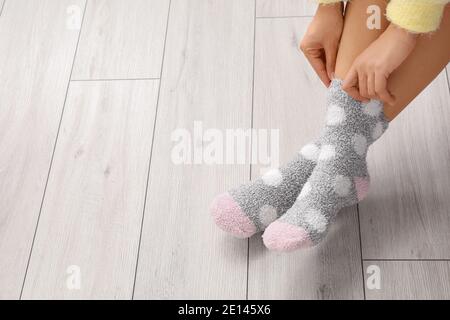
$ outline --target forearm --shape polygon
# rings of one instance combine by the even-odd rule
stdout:
[[[440,24],[445,6],[450,2],[449,0],[390,0],[386,10],[386,15],[389,21],[397,26],[414,33],[424,33],[436,31]],[[343,0],[314,0],[320,4],[330,4],[340,2]]]
[[[331,4],[340,2],[344,2],[344,0],[316,0],[317,3],[322,4]]]
[[[340,12],[338,13],[342,15],[344,10],[344,7],[343,2],[334,0],[336,2],[330,2],[325,5],[322,5],[318,6],[316,13],[316,16],[331,14],[333,14],[333,12]],[[332,1],[330,0],[325,0],[328,1]]]

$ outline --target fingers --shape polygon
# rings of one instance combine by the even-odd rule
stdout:
[[[363,73],[358,73],[358,81],[359,91],[360,95],[366,99],[366,100],[368,99],[367,80],[367,75]]]
[[[375,75],[374,73],[370,73],[367,77],[367,87],[368,97],[372,99],[376,99],[377,98],[376,94],[375,85]]]
[[[382,101],[386,103],[393,104],[395,103],[395,99],[391,93],[387,89],[387,77],[383,76],[383,74],[379,72],[373,72],[367,75],[367,85],[368,97],[372,99],[377,99]]]
[[[375,74],[375,83],[374,85],[376,94],[379,98],[381,100],[391,105],[395,103],[395,97],[388,91],[387,86],[387,79],[384,75],[380,74]]]
[[[348,72],[343,82],[342,87],[345,91],[350,88],[355,86],[358,80],[357,78],[357,74],[356,69],[352,66]]]
[[[328,76],[326,68],[325,63],[323,60],[323,56],[319,50],[315,51],[317,50],[312,51],[306,50],[304,53],[307,59],[314,70],[319,77],[322,82],[328,87],[330,83],[330,79]]]
[[[337,52],[338,48],[338,44],[330,44],[325,48],[326,66],[327,74],[330,80],[332,80],[334,76],[335,67],[336,63]]]
[[[342,89],[346,92],[353,98],[356,100],[366,102],[368,101],[368,99],[362,96],[359,91],[357,86],[359,82],[358,78],[358,74],[355,68],[353,67],[352,67],[347,74],[346,78],[344,80],[342,87]]]
[[[343,83],[342,88],[346,92],[353,98],[356,100],[364,102],[368,102],[369,98],[378,99],[382,101],[391,105],[395,103],[395,97],[388,91],[387,86],[387,78],[380,73],[371,74],[367,75],[362,73],[358,73],[353,66],[348,73]]]

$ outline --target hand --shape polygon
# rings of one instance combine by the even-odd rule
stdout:
[[[370,99],[377,99],[389,104],[395,104],[395,97],[387,90],[387,81],[391,73],[400,66],[412,51],[416,43],[416,35],[395,26],[391,24],[382,35],[357,57],[344,80],[342,88],[351,96],[357,100],[366,102]]]
[[[333,77],[339,43],[343,28],[343,3],[335,3],[337,4],[319,5],[315,16],[309,26],[305,35],[300,44],[300,48],[323,83],[328,87]]]

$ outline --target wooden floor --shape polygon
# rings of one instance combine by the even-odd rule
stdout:
[[[260,165],[178,165],[171,160],[173,131],[182,128],[192,131],[195,121],[201,121],[204,128],[224,129],[279,129],[280,162],[286,161],[319,131],[324,113],[326,92],[297,48],[315,7],[299,0],[0,0],[0,143],[0,299],[188,299],[420,299],[439,298],[450,299],[450,109],[449,70],[443,71],[395,122],[368,155],[373,184],[369,197],[359,205],[342,211],[326,242],[314,249],[290,254],[267,252],[259,236],[239,241],[224,234],[213,225],[207,210],[214,195],[260,174]]]

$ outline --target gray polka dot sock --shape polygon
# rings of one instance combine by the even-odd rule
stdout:
[[[294,203],[304,184],[307,180],[315,167],[320,148],[319,143],[310,143],[303,147],[291,162],[281,168],[270,170],[259,179],[243,185],[217,197],[213,202],[211,209],[211,213],[217,225],[225,231],[239,238],[247,238],[258,232],[263,231],[268,225],[286,212]]]
[[[268,226],[263,236],[266,247],[273,250],[288,251],[311,246],[318,244],[325,236],[330,226],[340,209],[356,204],[367,195],[369,184],[369,176],[366,161],[367,148],[381,136],[388,126],[383,113],[383,106],[381,102],[373,100],[368,103],[361,103],[348,96],[341,88],[341,81],[335,79],[330,86],[328,98],[327,124],[321,139],[321,147],[317,164],[294,204],[283,216]]]

